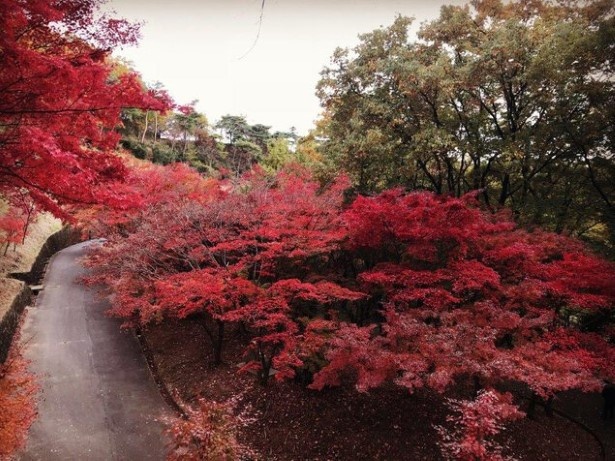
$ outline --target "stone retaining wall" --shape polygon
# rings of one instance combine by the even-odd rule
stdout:
[[[11,277],[25,282],[32,285],[40,282],[44,274],[47,263],[52,256],[59,251],[71,245],[81,241],[79,233],[73,229],[67,226],[50,236],[42,247],[29,272],[15,273],[10,274]]]
[[[0,364],[4,362],[8,353],[14,333],[19,322],[20,316],[26,306],[31,303],[32,295],[29,285],[38,283],[42,280],[46,266],[50,258],[59,251],[67,247],[80,241],[80,236],[78,232],[69,227],[65,227],[50,236],[42,247],[29,272],[14,273],[9,275],[18,283],[22,285],[20,291],[11,304],[10,309],[8,309],[0,319]]]
[[[16,282],[17,283],[21,283],[22,286],[20,291],[13,301],[9,309],[5,313],[0,320],[0,364],[4,362],[7,356],[11,343],[12,338],[19,322],[20,316],[26,305],[30,303],[32,293],[28,285],[23,282]]]

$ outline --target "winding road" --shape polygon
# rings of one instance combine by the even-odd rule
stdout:
[[[165,456],[163,425],[157,421],[161,416],[172,414],[159,393],[133,332],[120,330],[118,321],[103,315],[109,304],[97,298],[92,289],[80,284],[79,280],[87,271],[78,263],[91,241],[67,248],[54,256],[45,275],[44,289],[39,296],[35,306],[28,309],[21,337],[25,355],[31,362],[31,370],[36,373],[42,389],[38,408],[39,416],[31,428],[27,445],[20,456],[20,460],[162,460]]]

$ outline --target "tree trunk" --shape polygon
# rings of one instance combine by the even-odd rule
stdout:
[[[216,367],[222,363],[222,353],[224,338],[224,322],[220,320],[214,320],[216,331],[213,331],[208,324],[208,316],[204,314],[198,314],[199,323],[200,323],[211,342],[213,354],[213,363]]]
[[[23,227],[23,231],[21,244],[23,245],[25,242],[26,237],[29,226],[31,220],[32,214],[34,210],[33,206],[29,208],[26,215],[26,219]]]
[[[548,417],[553,417],[554,412],[553,411],[553,403],[554,399],[553,396],[550,396],[545,403],[545,412]]]
[[[536,413],[536,406],[538,401],[538,397],[536,393],[532,392],[529,403],[527,413],[528,418],[531,419],[535,419]]]
[[[156,144],[158,136],[158,112],[154,112],[155,123],[154,130],[154,144]]]
[[[214,364],[217,366],[222,363],[222,353],[224,338],[224,322],[220,321],[221,320],[216,320],[217,326],[217,337],[214,342]]]
[[[141,143],[144,143],[148,127],[148,122],[149,116],[148,118],[149,112],[149,110],[146,110],[145,119],[145,125],[142,136],[141,137]]]
[[[262,386],[267,386],[269,379],[269,374],[271,366],[271,361],[267,359],[266,355],[261,348],[259,343],[258,349],[258,353],[261,365],[261,369],[260,369],[258,374],[259,382]]]
[[[509,195],[510,181],[510,176],[507,172],[505,174],[502,181],[502,187],[500,195],[499,202],[498,200],[499,205],[504,206]]]

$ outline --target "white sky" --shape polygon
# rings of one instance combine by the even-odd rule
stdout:
[[[307,133],[320,112],[319,102],[314,93],[320,72],[329,62],[335,48],[353,46],[358,43],[357,35],[392,23],[397,13],[416,18],[415,27],[425,20],[437,17],[442,4],[464,4],[464,0],[432,0],[428,2],[415,0],[266,0],[260,36],[254,48],[246,55],[257,35],[261,0],[110,0],[110,7],[121,17],[145,22],[142,28],[142,39],[138,48],[126,48],[117,54],[129,59],[147,82],[161,81],[178,104],[184,104],[198,98],[197,108],[213,123],[226,114],[247,116],[248,122],[272,125],[272,131],[284,131],[295,125],[301,135]]]

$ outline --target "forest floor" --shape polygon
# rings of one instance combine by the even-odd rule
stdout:
[[[242,364],[242,352],[245,345],[238,336],[229,340],[224,349],[224,364],[216,368],[211,367],[210,347],[202,327],[194,321],[184,320],[150,326],[144,332],[160,378],[171,392],[177,392],[184,402],[194,402],[198,397],[220,402],[238,394],[256,421],[242,429],[240,441],[258,452],[263,459],[272,461],[309,460],[443,460],[438,447],[438,436],[434,426],[451,426],[445,419],[450,412],[441,395],[426,391],[410,394],[397,388],[381,389],[364,394],[345,388],[312,391],[295,382],[276,383],[273,379],[267,388],[256,383],[255,375],[236,373]],[[593,461],[602,459],[600,445],[594,437],[577,424],[557,415],[548,418],[541,409],[534,419],[525,418],[509,425],[498,441],[506,447],[505,453],[521,460]],[[600,395],[587,395],[583,403],[583,423],[602,428],[601,437],[615,434],[615,422],[600,420]],[[576,408],[574,394],[556,405]],[[461,397],[466,391],[458,389],[450,397]],[[607,452],[607,459],[615,459],[615,452]]]

